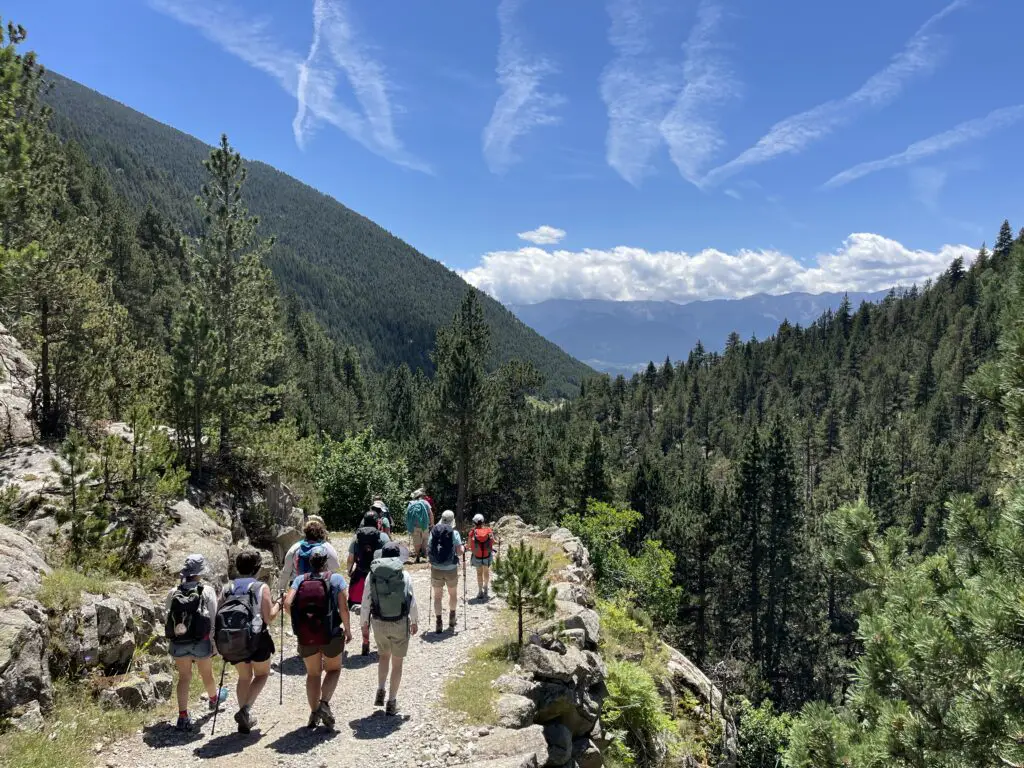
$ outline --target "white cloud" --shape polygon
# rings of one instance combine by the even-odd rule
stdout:
[[[517,236],[521,239],[536,245],[553,245],[562,241],[567,234],[565,230],[560,229],[547,225],[543,225],[534,230],[520,233]]]
[[[502,91],[496,103],[490,120],[483,133],[483,154],[492,173],[502,173],[519,160],[514,151],[515,142],[536,128],[559,123],[559,118],[555,111],[564,101],[563,96],[543,91],[541,86],[544,79],[558,71],[548,59],[528,53],[517,27],[515,15],[523,0],[501,0],[498,11],[500,31],[497,72]]]
[[[949,175],[947,170],[934,167],[911,168],[909,174],[910,185],[916,199],[920,201],[925,207],[933,211],[937,209],[939,196],[944,188]]]
[[[702,0],[698,10],[698,19],[685,45],[686,55],[683,70],[684,84],[673,108],[661,123],[660,130],[669,147],[670,154],[680,173],[688,181],[698,185],[708,161],[724,146],[725,141],[714,119],[714,109],[740,95],[740,85],[731,72],[716,36],[723,14],[722,8],[710,0]]]
[[[195,27],[206,37],[251,66],[272,76],[285,91],[296,99],[298,107],[292,124],[298,146],[302,147],[319,121],[329,123],[371,151],[396,164],[416,170],[430,172],[429,166],[411,155],[394,132],[388,80],[383,66],[369,55],[356,36],[344,2],[340,0],[315,0],[313,41],[306,58],[278,44],[273,32],[273,23],[266,18],[255,19],[244,16],[233,5],[212,0],[149,0],[152,7],[184,24]],[[344,76],[363,110],[361,114],[343,105],[335,94],[340,74]]]
[[[777,123],[754,145],[729,162],[710,171],[704,179],[704,184],[715,184],[750,166],[764,163],[782,154],[797,154],[813,143],[825,137],[869,110],[881,108],[895,100],[915,77],[929,74],[936,68],[944,53],[943,38],[933,31],[938,22],[956,10],[967,5],[971,0],[954,0],[926,21],[883,69],[873,75],[858,89],[845,97],[820,104],[807,111],[788,117]]]
[[[948,150],[965,143],[983,138],[993,131],[1012,125],[1024,118],[1024,104],[995,110],[984,117],[964,122],[950,130],[911,144],[904,151],[879,160],[864,162],[835,175],[824,184],[825,188],[834,188],[876,172],[890,168],[908,165],[935,154]]]
[[[859,233],[851,234],[837,251],[817,255],[814,264],[804,265],[795,258],[775,250],[742,250],[732,254],[711,248],[695,253],[665,251],[653,252],[623,245],[609,250],[587,249],[581,251],[553,250],[531,247],[485,254],[478,266],[462,273],[464,280],[506,303],[533,303],[553,298],[628,300],[667,300],[679,302],[716,298],[737,298],[758,293],[767,293],[883,290],[893,286],[920,283],[942,272],[956,256],[970,261],[977,250],[966,245],[946,245],[936,251],[912,250],[895,241],[875,234]]]

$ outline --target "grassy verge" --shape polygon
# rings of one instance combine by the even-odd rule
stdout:
[[[490,641],[472,650],[464,676],[450,678],[445,685],[443,704],[448,710],[465,713],[472,723],[490,725],[496,724],[497,718],[495,707],[499,694],[491,685],[501,675],[511,671],[513,663],[509,658],[509,644],[507,640],[499,639]]]
[[[84,574],[74,570],[61,568],[53,571],[44,577],[39,595],[40,602],[47,608],[53,611],[62,612],[76,608],[81,605],[81,596],[83,592],[102,594],[109,588],[111,580],[108,576]]]

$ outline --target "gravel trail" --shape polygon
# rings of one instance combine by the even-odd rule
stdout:
[[[487,603],[475,600],[475,576],[469,568],[468,628],[464,625],[460,573],[458,632],[433,633],[429,595],[429,567],[410,563],[405,566],[412,577],[420,614],[420,633],[411,639],[399,696],[401,717],[390,717],[372,705],[376,688],[377,658],[371,635],[371,656],[346,658],[339,685],[331,703],[337,722],[334,733],[321,726],[312,731],[304,727],[309,713],[304,691],[304,667],[295,650],[295,640],[286,624],[284,673],[284,706],[278,705],[279,687],[278,653],[268,683],[253,709],[259,724],[250,735],[237,734],[233,715],[237,710],[232,669],[224,680],[231,694],[218,716],[216,736],[211,737],[212,716],[206,716],[204,702],[192,702],[193,717],[201,711],[200,732],[180,735],[166,719],[153,723],[126,740],[106,747],[97,756],[97,765],[106,768],[182,768],[213,763],[226,768],[372,766],[384,763],[393,766],[441,765],[466,761],[471,756],[474,740],[487,731],[472,727],[438,705],[447,679],[461,674],[471,648],[487,640],[495,630],[495,619],[503,603],[494,597]],[[359,654],[358,620],[353,617],[353,640],[347,648]],[[280,644],[279,628],[275,625],[275,642]]]

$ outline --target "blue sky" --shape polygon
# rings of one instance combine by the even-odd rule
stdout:
[[[47,66],[210,143],[224,130],[245,156],[263,160],[334,196],[505,301],[534,301],[555,296],[686,300],[766,291],[871,289],[923,279],[993,236],[1004,216],[1024,224],[1024,78],[1024,3],[996,0],[867,0],[853,3],[792,0],[228,0],[11,0],[6,13],[29,29],[29,43]]]

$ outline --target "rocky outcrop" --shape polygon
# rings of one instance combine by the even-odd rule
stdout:
[[[35,367],[16,340],[1,323],[0,326],[0,447],[25,444],[32,442],[35,436],[33,423],[31,417],[31,400]]]
[[[125,582],[115,582],[102,594],[82,593],[80,606],[56,618],[55,637],[69,664],[79,670],[98,668],[108,675],[122,674],[126,671],[138,647],[142,647],[161,631],[163,607],[155,605],[150,597],[139,585]]]
[[[30,511],[52,504],[60,490],[59,478],[53,467],[54,461],[60,461],[56,452],[44,446],[32,444],[10,447],[0,455],[0,488],[17,487],[17,496],[15,503],[16,509]]]
[[[473,762],[466,764],[472,767],[487,768],[541,768],[548,764],[548,748],[543,728],[538,725],[532,725],[522,729],[511,729],[501,728],[495,729],[488,735],[480,739],[474,752]]]
[[[226,582],[229,574],[229,549],[233,540],[231,530],[215,521],[202,510],[183,500],[174,505],[169,512],[175,522],[160,541],[149,546],[144,555],[152,565],[172,576],[177,576],[187,556],[192,553],[201,553],[206,557],[209,570],[206,580],[215,585]]]
[[[127,677],[119,681],[114,685],[100,692],[99,701],[101,706],[108,709],[149,709],[169,699],[173,688],[173,677],[165,672],[155,675],[146,677],[140,676]]]
[[[38,546],[25,535],[7,526],[0,525],[0,590],[8,599],[16,597],[34,597],[41,587],[43,577],[51,572]]]

